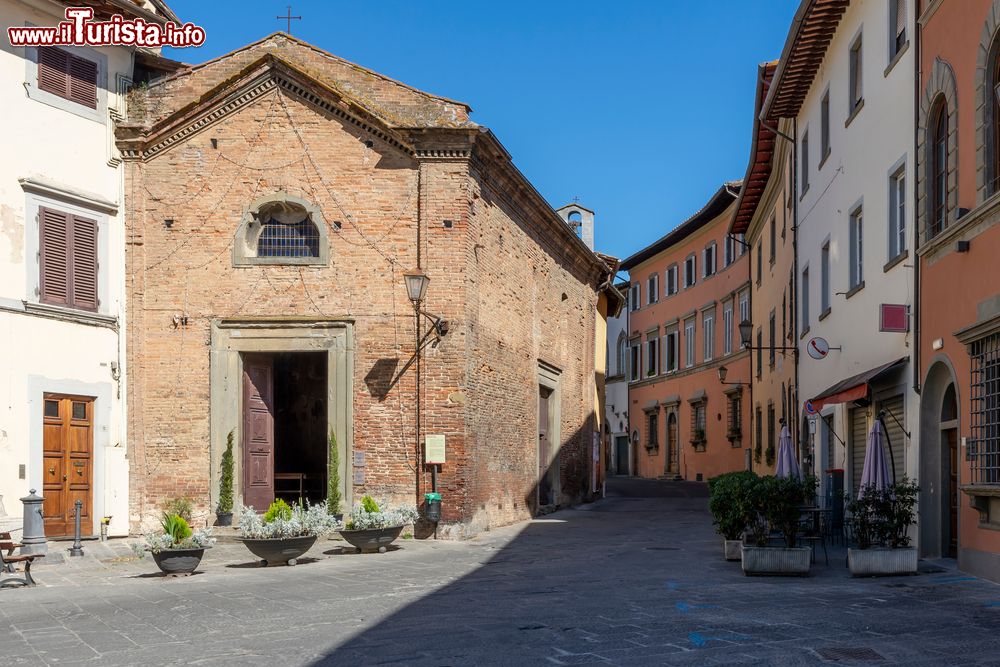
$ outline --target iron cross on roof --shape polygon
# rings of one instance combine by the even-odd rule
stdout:
[[[303,18],[300,16],[295,16],[291,15],[291,5],[287,5],[287,12],[285,16],[276,16],[276,19],[282,19],[286,20],[287,24],[287,33],[291,35],[291,20],[300,20]]]

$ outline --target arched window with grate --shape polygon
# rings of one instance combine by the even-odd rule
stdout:
[[[279,192],[255,202],[249,207],[243,218],[234,243],[234,266],[244,266],[266,264],[291,265],[327,265],[329,258],[329,244],[326,225],[318,208],[306,200]]]

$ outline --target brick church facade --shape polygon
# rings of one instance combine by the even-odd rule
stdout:
[[[218,496],[220,463],[229,433],[234,435],[236,499],[256,506],[286,492],[320,500],[326,493],[329,450],[335,447],[346,507],[366,492],[390,502],[418,504],[431,488],[430,468],[422,464],[424,435],[445,435],[446,457],[436,480],[443,500],[442,531],[467,536],[592,494],[596,339],[604,340],[598,301],[614,267],[590,251],[523,177],[493,134],[469,119],[469,107],[403,85],[280,33],[207,63],[188,67],[132,93],[128,122],[119,126],[116,140],[126,162],[127,382],[132,530],[153,521],[165,502],[180,495],[194,498],[197,515],[211,522]],[[431,329],[430,318],[415,315],[402,275],[418,266],[430,279],[422,310],[447,322],[447,332],[429,334],[418,364],[411,364],[417,340]]]

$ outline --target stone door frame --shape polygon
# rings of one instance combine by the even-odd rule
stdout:
[[[353,505],[353,487],[349,473],[353,448],[353,376],[354,354],[353,321],[303,318],[259,319],[220,319],[212,321],[210,361],[210,467],[211,511],[216,510],[219,494],[219,476],[228,433],[234,429],[234,462],[234,502],[242,501],[243,472],[241,407],[243,386],[242,353],[308,352],[327,351],[327,422],[332,425],[338,443],[342,507],[349,508]]]

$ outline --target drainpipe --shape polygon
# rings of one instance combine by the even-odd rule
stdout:
[[[421,356],[420,349],[421,345],[419,304],[415,304],[414,313],[415,333],[415,464],[416,501],[419,507],[421,488],[421,482],[422,462],[420,440],[421,412],[420,390],[421,384]],[[416,268],[421,271],[421,256],[422,195],[422,175],[423,163],[418,165],[416,176],[417,180],[416,217]]]
[[[918,226],[914,223],[913,262],[913,317],[914,341],[912,355],[912,389],[919,396],[922,390],[920,376],[920,344],[921,340],[920,331],[920,271],[921,263],[917,251],[920,236]],[[915,72],[914,85],[914,104],[913,108],[914,120],[913,152],[914,178],[910,179],[914,193],[912,200],[914,204],[913,209],[914,214],[910,216],[916,224],[917,217],[917,184],[919,165],[917,165],[917,147],[919,136],[919,115],[920,93],[922,74],[921,60],[922,40],[922,31],[918,20],[915,20],[914,68]]]
[[[792,171],[792,211],[793,221],[792,230],[793,264],[791,287],[793,344],[797,347],[793,354],[794,372],[794,387],[793,394],[795,398],[796,410],[796,423],[801,424],[798,419],[801,410],[799,406],[799,354],[797,349],[799,333],[798,319],[799,315],[798,282],[799,269],[798,264],[798,235],[799,217],[798,196],[797,143],[796,139],[798,135],[796,117],[792,121],[792,160],[789,166]],[[811,438],[813,434],[809,434],[807,429],[806,438]],[[816,463],[814,457],[812,462],[814,471]],[[798,439],[801,449],[801,435]]]

